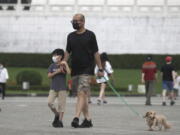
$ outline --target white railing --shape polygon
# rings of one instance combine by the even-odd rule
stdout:
[[[169,16],[173,15],[179,16],[180,14],[180,0],[31,0],[31,3],[27,4],[21,4],[21,0],[18,0],[17,4],[0,4],[1,9],[0,11],[0,15],[25,15],[30,14],[30,15],[34,14],[35,15],[39,14],[42,15],[62,15],[71,14],[77,12],[82,12],[86,14],[94,15],[111,16],[115,16],[128,15],[132,16],[151,15]],[[8,8],[9,6],[13,7],[14,10],[9,10]]]

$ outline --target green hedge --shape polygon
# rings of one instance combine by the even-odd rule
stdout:
[[[19,83],[19,85],[23,83],[25,81],[29,82],[31,86],[32,85],[41,85],[42,83],[42,77],[40,73],[32,70],[25,70],[20,72],[19,72],[16,77],[16,81],[18,85]]]
[[[47,68],[51,62],[51,55],[49,54],[35,54],[11,53],[1,53],[0,56],[0,60],[1,62],[5,62],[7,66],[12,67],[40,67]],[[122,55],[109,55],[109,59],[110,59],[113,66],[113,68],[128,69],[139,69],[144,61],[147,55],[137,54],[138,55],[132,54],[124,54]],[[157,64],[159,68],[164,62],[164,57],[165,59],[166,55],[153,55],[153,59]],[[180,55],[170,55],[173,57],[173,61],[175,65],[178,70],[180,69]]]
[[[51,62],[51,55],[49,54],[33,54],[17,53],[1,53],[0,56],[0,60],[1,62],[5,62],[8,67],[43,67],[47,68],[48,67],[50,62]]]

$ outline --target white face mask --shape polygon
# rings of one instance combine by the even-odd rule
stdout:
[[[58,61],[57,57],[59,56],[53,56],[52,59],[53,62],[55,63],[59,62]]]
[[[0,69],[4,68],[3,67],[3,65],[0,65]]]

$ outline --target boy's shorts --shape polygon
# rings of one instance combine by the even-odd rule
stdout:
[[[73,77],[72,78],[72,89],[76,91],[82,91],[80,90],[86,91],[90,91],[90,87],[91,77],[90,75],[78,75]]]
[[[53,90],[50,90],[49,93],[48,100],[48,104],[52,104],[54,106],[55,99],[57,98],[58,104],[58,112],[64,112],[65,110],[66,100],[67,94],[66,90],[57,91]]]
[[[163,81],[162,85],[163,89],[165,89],[169,91],[172,91],[173,89],[173,81]]]

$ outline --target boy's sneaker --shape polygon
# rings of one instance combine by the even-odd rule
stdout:
[[[93,127],[93,125],[91,120],[84,119],[84,120],[80,126],[78,127],[83,128],[88,128]]]
[[[58,128],[63,128],[63,124],[62,121],[59,120],[57,121],[54,123],[53,122],[53,127]]]
[[[172,106],[176,103],[172,100],[171,102],[170,102],[171,107]]]
[[[79,118],[75,117],[72,122],[71,125],[72,127],[77,128],[79,127]]]
[[[54,119],[52,123],[53,127],[56,127],[57,125],[58,120],[59,122],[59,115],[55,115]]]
[[[162,102],[162,106],[166,106],[166,102]]]
[[[60,119],[58,122],[58,127],[64,128],[63,127],[63,123]]]
[[[101,105],[101,100],[99,98],[97,101],[97,105]]]

